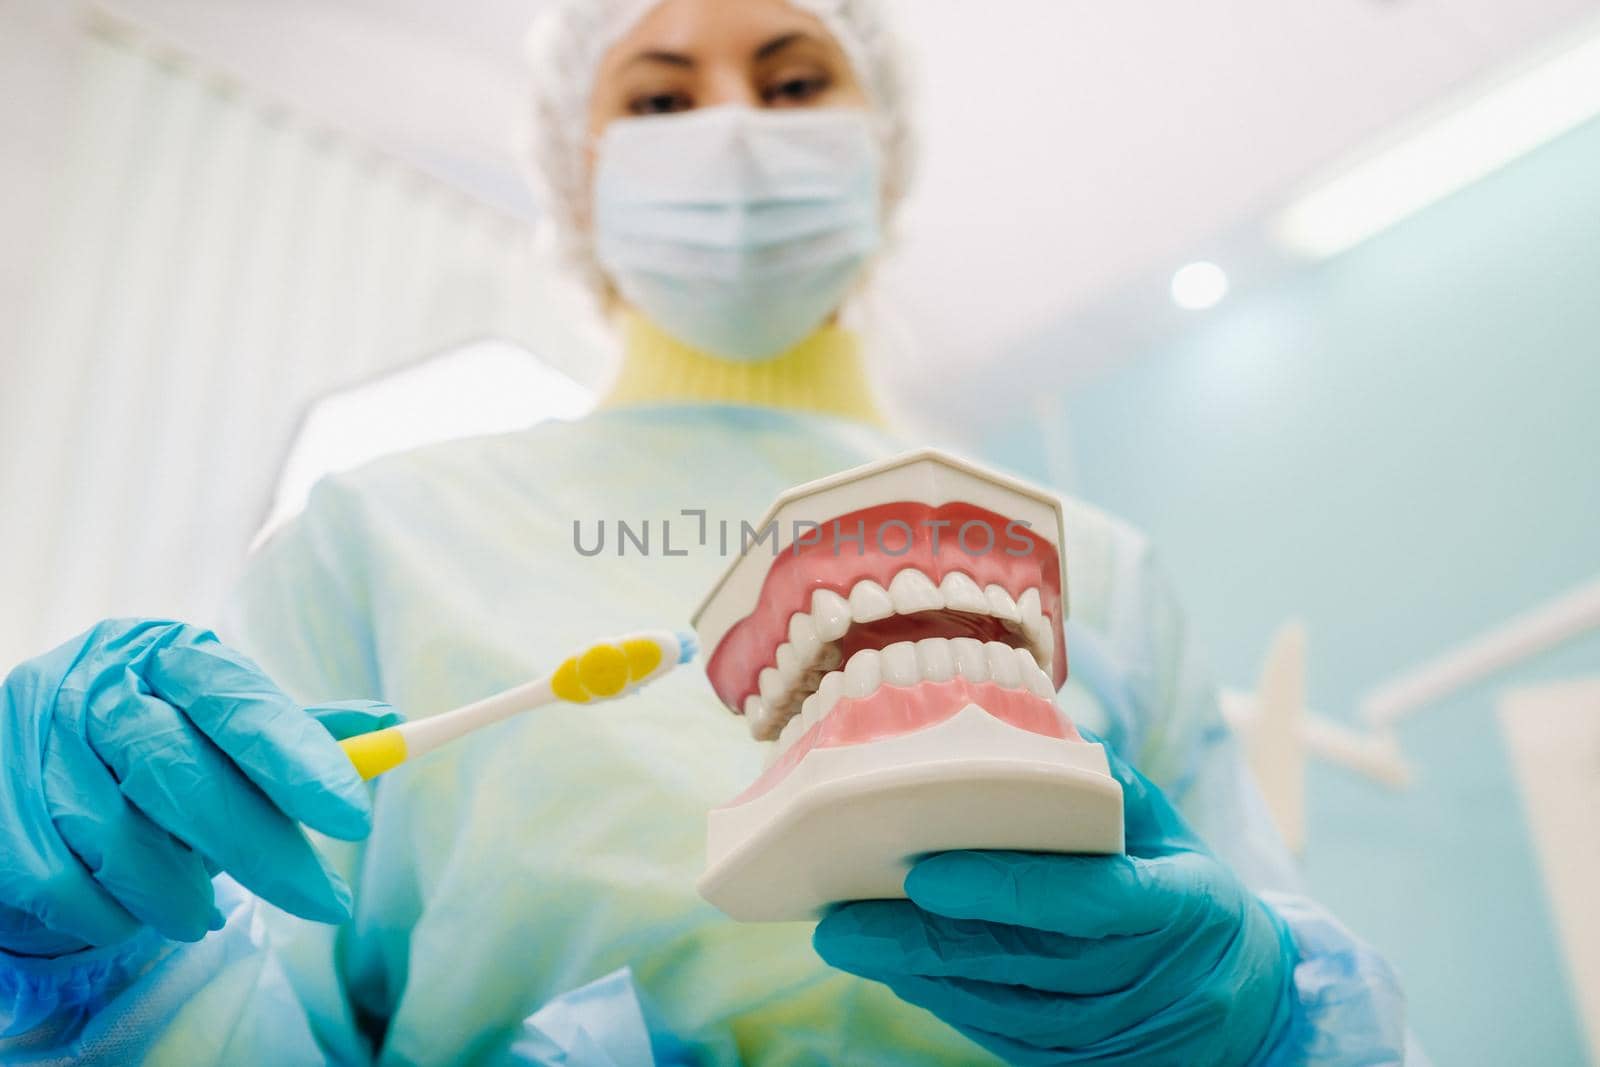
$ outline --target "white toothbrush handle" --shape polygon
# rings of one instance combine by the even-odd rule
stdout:
[[[436,716],[347,738],[339,742],[363,779],[370,779],[475,730],[529,710],[560,701],[584,705],[619,698],[693,658],[698,647],[692,634],[669,631],[647,631],[596,644],[565,660],[554,672],[540,679]]]
[[[556,702],[550,679],[546,677],[505,691],[445,713],[397,726],[404,738],[408,758],[419,756],[482,727],[508,718],[521,712]]]

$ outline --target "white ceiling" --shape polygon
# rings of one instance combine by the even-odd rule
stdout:
[[[889,280],[918,342],[922,379],[972,374],[991,358],[1138,279],[1158,279],[1334,162],[1459,86],[1518,62],[1600,11],[1600,0],[1176,0],[1123,3],[1112,0],[895,0],[921,68],[924,157],[921,181],[906,218],[906,240]],[[116,6],[243,77],[497,203],[527,210],[509,145],[521,102],[520,41],[538,0],[121,0]]]

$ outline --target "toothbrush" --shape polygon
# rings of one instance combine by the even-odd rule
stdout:
[[[370,779],[473,731],[528,710],[559,702],[582,704],[622,697],[691,660],[698,650],[693,634],[663,630],[640,632],[597,643],[562,662],[551,674],[445,713],[348,738],[339,742],[363,779]]]

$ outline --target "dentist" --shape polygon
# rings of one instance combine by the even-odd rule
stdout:
[[[395,771],[371,789],[357,779],[334,739],[458,705],[531,677],[581,636],[679,617],[723,563],[711,553],[586,557],[572,548],[572,523],[616,515],[741,517],[789,485],[895,451],[869,390],[861,341],[839,314],[882,245],[911,171],[903,76],[883,12],[870,0],[554,0],[535,35],[532,157],[562,255],[617,321],[623,351],[614,385],[592,417],[400,455],[321,483],[304,515],[253,558],[221,635],[177,622],[114,620],[13,671],[0,689],[0,1059],[7,1063],[832,1063],[1367,1064],[1400,1062],[1405,1042],[1401,994],[1387,965],[1303,894],[1252,786],[1171,592],[1140,534],[1086,505],[1067,501],[1073,676],[1060,700],[1104,738],[1125,791],[1128,856],[1069,857],[980,852],[933,855],[910,871],[907,900],[847,903],[817,925],[737,926],[695,897],[704,813],[754,778],[761,755],[691,671],[674,674],[615,710],[531,715]]]

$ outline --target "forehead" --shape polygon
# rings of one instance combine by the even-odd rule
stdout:
[[[658,51],[693,57],[726,54],[747,58],[774,37],[790,33],[802,32],[837,47],[825,25],[813,15],[782,0],[664,0],[646,13],[610,48],[602,60],[601,74],[623,64],[641,52]]]

